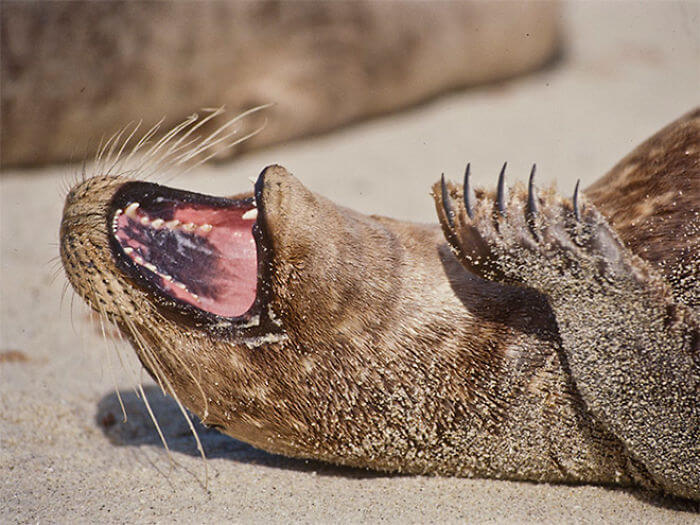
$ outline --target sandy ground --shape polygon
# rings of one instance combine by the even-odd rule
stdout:
[[[382,475],[272,456],[212,431],[199,430],[208,454],[208,489],[203,488],[204,467],[177,407],[145,379],[146,391],[171,447],[172,466],[134,386],[139,377],[137,361],[128,347],[110,348],[77,300],[73,309],[70,291],[60,307],[64,280],[55,262],[63,183],[77,172],[75,167],[4,173],[0,178],[2,223],[1,279],[0,372],[0,522],[284,522],[437,522],[627,522],[700,523],[697,507],[683,502],[651,499],[642,492],[589,486],[554,486],[500,481]],[[569,192],[578,177],[589,184],[642,139],[700,102],[700,4],[696,3],[576,4],[567,7],[568,46],[562,60],[543,71],[502,85],[449,95],[410,111],[351,127],[333,134],[255,153],[228,164],[201,168],[172,184],[223,195],[246,189],[249,177],[271,162],[282,163],[311,188],[343,204],[365,211],[432,222],[434,212],[427,188],[443,171],[457,180],[469,159],[478,184],[493,185],[501,162],[509,160],[511,178],[526,178],[531,163],[537,161],[541,181],[554,180]],[[123,424],[114,385],[122,392],[129,420]]]

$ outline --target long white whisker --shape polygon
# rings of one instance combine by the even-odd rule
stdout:
[[[148,412],[156,428],[158,434],[161,440],[171,462],[171,466],[174,461],[170,449],[156,417],[147,398],[145,391],[141,382],[138,383],[138,388]]]
[[[224,108],[218,108],[213,111],[207,116],[205,118],[201,119],[194,125],[176,141],[172,144],[170,148],[166,151],[166,157],[169,151],[170,152],[177,148],[182,141],[188,138],[191,134],[211,120],[218,116],[224,112]]]
[[[131,151],[124,160],[124,164],[128,164],[133,156],[143,148],[148,142],[157,132],[161,126],[164,121],[164,117],[163,117],[145,133],[132,149]]]
[[[205,488],[208,488],[208,466],[204,449],[198,434],[185,408],[167,377],[160,369],[153,369],[153,365],[151,365],[152,369],[158,380],[164,393],[169,393],[176,402],[186,421],[194,437],[199,452],[204,462],[205,468]],[[129,323],[129,328],[137,341],[145,360],[148,355],[148,360],[152,364],[155,357],[145,343],[133,324]],[[162,387],[164,382],[167,388]]]
[[[102,336],[106,346],[106,352],[110,374],[114,387],[123,415],[123,422],[127,422],[127,415],[124,403],[119,390],[117,382],[116,374],[114,370],[114,365],[112,361],[111,354],[109,351],[109,341],[105,325],[105,320],[108,319],[107,315],[102,304],[99,302],[99,310],[98,314]]]
[[[231,148],[241,143],[258,134],[264,130],[267,124],[267,118],[260,127],[244,136],[239,138],[232,142],[226,145],[225,148]],[[195,167],[200,165],[206,162],[216,155],[219,151],[214,151],[209,155],[205,157],[191,167]],[[178,164],[187,162],[191,158],[197,154],[191,155],[181,160],[177,160]],[[223,137],[216,142],[211,144],[212,146],[232,136],[235,132],[228,135],[230,136]]]
[[[120,129],[116,135],[111,139],[111,143],[110,148],[104,160],[105,165],[111,162],[114,154],[114,152],[120,143],[121,137],[129,126],[131,125],[131,122]]]
[[[120,148],[115,157],[115,159],[111,166],[107,169],[106,174],[112,173],[122,161],[122,155],[124,150],[133,137],[140,128],[142,121],[140,121],[134,125],[131,132],[122,143]]]

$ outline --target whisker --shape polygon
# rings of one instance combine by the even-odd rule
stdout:
[[[114,170],[115,170],[120,163],[122,159],[122,155],[124,150],[133,137],[140,128],[142,121],[139,121],[133,128],[131,132],[123,142],[119,150],[116,155],[115,159],[113,163],[107,171],[106,174],[110,174]],[[131,126],[131,123],[127,126]]]
[[[109,151],[107,155],[104,160],[105,165],[111,162],[114,154],[114,152],[120,143],[121,136],[123,135],[126,130],[131,124],[131,122],[121,128],[115,136],[111,139],[111,143]],[[106,171],[109,173],[109,170]]]
[[[110,374],[114,387],[116,395],[122,411],[123,419],[124,424],[127,420],[127,413],[117,383],[116,375],[110,352],[109,351],[109,340],[112,338],[108,338],[105,326],[105,322],[108,318],[103,306],[100,304],[99,318],[100,326],[103,339],[106,345],[106,352]],[[116,346],[113,340],[112,339],[112,344]]]
[[[155,426],[158,434],[164,447],[171,462],[171,467],[174,462],[171,451],[156,417],[147,398],[145,391],[141,382],[139,382],[138,386],[142,399],[151,419]]]
[[[205,453],[199,436],[185,408],[167,377],[160,369],[157,370],[152,368],[153,372],[160,386],[163,393],[169,393],[176,402],[187,423],[194,438],[199,452],[204,462],[205,470],[205,488],[208,488],[208,466]],[[151,363],[155,357],[152,352],[147,346],[133,323],[129,322],[129,328],[137,341],[140,349],[142,350],[144,359],[148,356],[147,360]],[[145,396],[142,386],[140,385],[141,392]],[[163,383],[166,385],[167,389],[162,387]]]

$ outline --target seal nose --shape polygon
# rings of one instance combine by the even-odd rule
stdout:
[[[122,177],[103,176],[90,178],[75,185],[66,196],[59,234],[60,238],[59,250],[67,278],[77,293],[95,308],[99,301],[104,312],[109,306],[108,300],[114,292],[107,290],[107,280],[98,276],[102,273],[115,270],[108,251],[109,241],[107,218],[111,200],[115,192],[127,180]]]
[[[127,181],[123,177],[113,176],[100,176],[87,179],[73,186],[67,195],[65,201],[59,234],[62,246],[68,237],[75,238],[79,236],[87,237],[102,244],[106,242],[107,234],[107,216],[110,202],[115,192]]]
[[[64,205],[63,215],[63,219],[73,216],[92,215],[99,211],[106,211],[110,201],[115,193],[126,181],[125,177],[113,176],[98,176],[89,178],[74,185],[67,194]]]

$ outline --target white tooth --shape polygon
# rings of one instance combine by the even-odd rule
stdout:
[[[130,217],[135,218],[137,217],[136,212],[137,208],[141,205],[137,202],[133,202],[135,203],[132,203],[128,206],[127,207],[125,211],[126,215]]]
[[[253,220],[257,219],[258,213],[258,212],[257,208],[254,208],[247,211],[242,215],[242,219],[247,220]]]
[[[180,221],[176,219],[174,220],[172,220],[165,223],[165,226],[169,229],[173,229],[177,227],[180,223]]]
[[[174,281],[173,280],[172,276],[165,274],[161,274],[161,277],[167,281],[172,282],[170,281]]]
[[[210,232],[213,228],[214,227],[210,224],[204,224],[199,227],[199,228],[201,231],[206,233]]]
[[[123,248],[123,250],[126,254],[130,254],[135,250],[131,247],[127,246]]]
[[[156,219],[151,222],[151,226],[156,229],[159,229],[163,225],[165,221],[163,219],[159,218],[157,219]]]
[[[186,290],[186,285],[183,283],[177,282],[173,283],[180,288],[184,290]]]
[[[151,271],[155,273],[157,272],[157,267],[151,263],[145,263],[144,266]]]
[[[150,220],[147,216],[143,216],[140,220],[141,224],[144,225],[148,225],[150,221]]]
[[[194,231],[194,230],[196,227],[197,226],[193,223],[187,223],[182,226],[182,229],[189,232]]]
[[[134,257],[134,261],[138,264],[141,264],[141,266],[144,262],[143,258],[141,256],[137,255]]]

